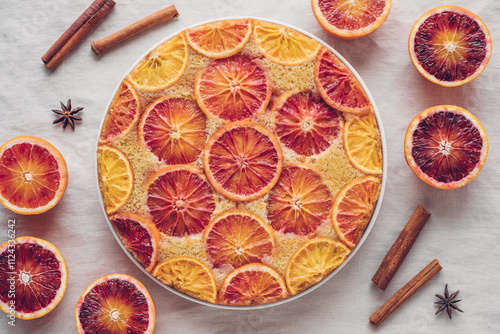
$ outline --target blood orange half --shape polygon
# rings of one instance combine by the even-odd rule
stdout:
[[[62,197],[66,189],[68,179],[67,168],[64,158],[56,148],[48,142],[40,138],[24,136],[11,139],[0,147],[0,202],[8,209],[17,213],[27,215],[39,214],[47,211],[56,205]]]
[[[44,240],[32,237],[21,237],[8,241],[0,246],[0,308],[9,315],[14,313],[10,311],[15,311],[15,317],[22,319],[32,319],[41,317],[55,308],[62,298],[66,291],[68,276],[67,266],[62,255],[54,245]]]
[[[412,62],[420,73],[429,80],[440,85],[449,87],[462,85],[478,77],[485,68],[491,56],[492,50],[492,42],[490,34],[484,22],[475,14],[463,8],[455,6],[442,6],[433,9],[423,14],[414,25],[409,35],[409,51]]]
[[[215,209],[214,193],[210,185],[206,180],[201,169],[190,165],[174,165],[162,168],[156,173],[150,177],[146,184],[147,194],[147,206],[154,222],[158,228],[160,232],[170,236],[185,236],[193,234],[201,233],[210,220],[212,214]]]
[[[405,138],[405,156],[407,162],[414,173],[425,182],[437,188],[448,189],[453,189],[463,186],[475,178],[482,168],[485,162],[489,148],[487,136],[483,127],[476,117],[466,110],[457,106],[443,105],[429,108],[417,116],[409,125]]]

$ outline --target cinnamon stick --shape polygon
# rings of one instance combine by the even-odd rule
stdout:
[[[52,71],[65,57],[91,30],[95,26],[105,17],[114,6],[115,2],[112,0],[95,0],[91,5],[49,49],[42,57],[42,61],[45,63],[47,68]]]
[[[91,48],[97,55],[101,55],[113,46],[123,41],[128,38],[154,26],[179,16],[179,14],[176,9],[175,5],[171,5],[132,24],[122,29],[107,37],[95,42],[91,42]]]
[[[402,263],[409,252],[418,236],[431,214],[421,205],[419,205],[396,240],[380,265],[372,280],[380,289],[385,290]]]
[[[399,307],[441,270],[442,268],[437,259],[435,259],[415,276],[382,305],[369,319],[372,324],[377,327]]]

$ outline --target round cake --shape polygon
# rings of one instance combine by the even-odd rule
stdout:
[[[382,184],[382,142],[374,108],[366,92],[354,73],[329,47],[290,27],[257,19],[245,18],[210,22],[184,30],[152,49],[122,80],[103,119],[97,153],[98,177],[102,200],[107,217],[124,247],[158,281],[186,295],[208,303],[243,307],[274,303],[302,293],[327,277],[346,260],[361,239],[376,207]]]

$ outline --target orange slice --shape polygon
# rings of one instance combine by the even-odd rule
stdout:
[[[106,145],[100,145],[98,148],[98,172],[100,176],[100,187],[105,209],[107,214],[113,213],[120,209],[128,200],[133,190],[134,176],[130,162],[123,152],[116,148]]]
[[[142,145],[152,152],[163,162],[167,164],[184,164],[194,162],[199,156],[206,141],[207,135],[205,131],[206,127],[206,116],[200,109],[195,101],[181,98],[174,98],[166,96],[153,102],[144,113],[140,122],[138,131],[139,141]]]
[[[252,33],[252,25],[250,19],[239,19],[237,20],[222,20],[208,23],[186,30],[186,35],[188,43],[194,50],[203,55],[210,58],[223,58],[231,56],[239,52],[246,44],[250,38]]]
[[[371,174],[382,174],[382,162],[381,139],[374,114],[369,114],[369,115],[357,118],[352,118],[345,124],[343,134],[344,149],[351,164],[356,168],[364,173]]]
[[[203,236],[203,244],[206,252],[215,269],[227,264],[237,268],[252,262],[257,262],[262,263],[264,259],[268,259],[273,255],[273,251],[276,243],[273,229],[260,217],[252,213],[240,210],[232,210],[224,213],[212,220],[205,230]]]
[[[271,82],[267,77],[265,69],[256,62],[248,57],[240,55],[236,55],[228,58],[214,60],[199,72],[195,80],[195,84],[194,91],[196,99],[200,107],[208,116],[220,118],[225,121],[236,121],[250,118],[254,114],[264,111],[268,104],[271,97],[272,89]]]
[[[130,276],[123,274],[113,274],[104,276],[91,283],[78,300],[75,310],[75,318],[78,334],[108,333],[140,333],[149,334],[153,333],[156,317],[154,303],[149,293],[142,283]]]
[[[100,136],[100,143],[109,143],[124,137],[136,126],[139,120],[141,112],[141,109],[139,96],[132,84],[126,80],[123,80],[120,85],[108,109],[108,111],[104,119]]]
[[[307,156],[316,155],[324,151],[330,147],[339,134],[341,119],[338,112],[323,101],[323,99],[317,94],[306,92],[294,93],[290,91],[281,95],[274,104],[271,112],[275,115],[275,133],[283,144],[294,151],[298,154]]]
[[[67,287],[68,273],[66,264],[62,255],[54,245],[44,240],[32,237],[21,237],[9,240],[0,246],[0,308],[9,315],[13,315],[21,319],[33,319],[41,317],[53,310],[62,299]]]
[[[267,217],[272,227],[276,230],[285,233],[294,233],[300,235],[309,235],[315,232],[319,226],[328,220],[333,202],[332,195],[326,186],[322,181],[321,176],[310,166],[304,165],[301,165],[284,168],[278,182],[271,191],[269,195],[267,207]]]
[[[269,22],[260,21],[256,21],[254,29],[254,38],[259,49],[264,56],[271,61],[278,64],[287,66],[303,64],[314,57],[320,48],[320,44],[315,40],[304,35],[293,29]]]
[[[128,77],[130,81],[134,82],[138,87],[147,91],[155,91],[163,89],[173,85],[183,74],[188,65],[189,55],[189,50],[183,34],[179,34],[160,45],[146,55],[130,73]]]
[[[43,213],[54,207],[61,199],[66,189],[68,179],[67,168],[64,158],[57,149],[48,142],[40,138],[24,136],[11,139],[0,147],[0,202],[8,209],[19,214],[30,215]]]
[[[332,219],[334,228],[340,239],[350,248],[354,248],[361,238],[372,216],[380,192],[381,184],[380,178],[369,175],[354,179],[343,187],[336,196],[333,207],[332,214]]]
[[[281,172],[283,161],[282,151],[276,136],[260,125],[246,121],[240,121],[227,124],[216,132],[208,141],[204,149],[203,162],[207,178],[215,189],[224,196],[235,201],[248,201],[256,199],[267,193],[277,181]]]
[[[189,296],[212,303],[216,303],[217,293],[217,289],[214,275],[207,265],[197,259],[185,256],[179,256],[167,259],[157,265],[152,274],[164,283]]]
[[[488,29],[482,20],[475,14],[463,8],[455,6],[442,6],[433,9],[423,14],[414,25],[409,35],[409,51],[412,62],[420,73],[429,80],[442,86],[450,87],[462,85],[478,77],[484,70],[491,57],[492,49],[492,40]]]
[[[294,295],[305,290],[321,281],[343,262],[351,252],[345,245],[338,241],[325,237],[319,237],[310,240],[305,243],[290,257],[285,273],[285,278],[286,284],[291,294]]]
[[[116,214],[110,217],[109,219],[124,246],[134,257],[137,261],[143,265],[148,272],[152,270],[156,264],[160,245],[159,245],[161,238],[159,231],[153,223],[138,215],[130,213],[126,213],[122,214]]]
[[[371,33],[380,27],[384,22],[388,16],[391,8],[392,0],[312,0],[312,6],[313,12],[317,20],[325,31],[336,37],[346,39],[352,39],[362,37]]]
[[[218,297],[219,303],[224,304],[238,306],[246,306],[266,304],[272,303],[288,297],[288,292],[284,281],[280,274],[273,269],[265,265],[258,263],[251,263],[236,269],[227,275],[220,289]]]
[[[476,177],[484,165],[488,152],[489,145],[485,130],[477,118],[468,111],[460,107],[448,105],[430,107],[413,119],[407,130],[405,138],[405,159],[412,170],[420,179],[434,187],[444,189],[456,189],[466,184]]]
[[[149,178],[146,183],[147,195],[147,205],[153,221],[161,232],[170,236],[185,236],[193,234],[201,233],[210,220],[212,214],[215,209],[215,205],[214,194],[210,185],[206,180],[201,169],[191,165],[173,165],[161,169]]]
[[[363,114],[368,113],[371,109],[371,105],[367,95],[359,82],[354,75],[344,63],[325,47],[319,53],[316,61],[314,74],[317,87],[324,100],[332,107],[340,111],[357,114]]]

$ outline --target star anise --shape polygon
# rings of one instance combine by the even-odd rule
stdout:
[[[60,102],[62,110],[51,110],[55,113],[60,116],[55,120],[54,120],[53,124],[57,124],[58,123],[63,122],[63,128],[64,128],[69,124],[72,128],[74,131],[75,127],[75,121],[80,121],[83,119],[80,117],[75,115],[82,110],[83,110],[83,107],[76,108],[72,110],[71,103],[71,99],[68,99],[67,105],[66,106],[61,102]]]
[[[461,301],[462,300],[457,300],[455,299],[458,294],[460,290],[459,290],[455,292],[450,295],[448,292],[447,283],[445,286],[445,291],[444,296],[437,294],[434,295],[440,299],[440,300],[434,303],[439,305],[441,305],[440,306],[436,312],[436,315],[446,309],[446,311],[450,319],[452,318],[452,310],[454,309],[458,311],[463,312],[456,304],[457,303]]]

